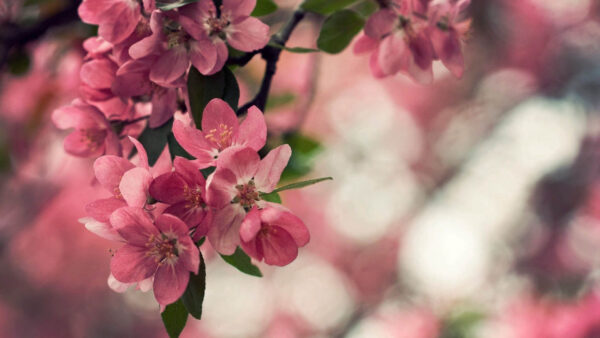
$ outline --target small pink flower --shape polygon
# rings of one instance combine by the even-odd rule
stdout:
[[[117,251],[111,261],[111,271],[116,280],[122,283],[130,283],[139,282],[154,276],[153,288],[156,300],[163,306],[174,302],[181,297],[187,287],[190,272],[197,274],[199,265],[199,251],[190,237],[188,227],[179,219],[173,215],[165,214],[159,215],[154,222],[142,209],[131,207],[124,207],[114,212],[111,217],[111,224],[125,240],[126,244]]]
[[[118,43],[126,39],[135,29],[141,17],[141,10],[138,1],[134,0],[84,0],[79,7],[78,11],[79,15],[83,21],[90,24],[99,25],[98,35],[110,42],[114,44]]]
[[[223,0],[219,15],[212,0],[201,0],[178,9],[181,15],[179,21],[186,31],[197,40],[205,40],[211,42],[206,47],[216,55],[216,60],[210,67],[198,68],[200,72],[206,75],[213,74],[222,68],[228,57],[228,51],[225,42],[237,50],[248,52],[263,48],[269,42],[269,27],[258,19],[250,16],[256,4],[256,0]]]
[[[158,176],[152,183],[149,190],[151,196],[159,201],[171,205],[164,212],[178,217],[188,225],[190,229],[194,229],[193,240],[197,240],[206,235],[212,222],[212,214],[206,203],[205,180],[197,165],[192,161],[177,157],[174,161],[175,171]]]
[[[213,99],[208,104],[203,113],[201,125],[202,131],[190,126],[185,126],[181,121],[175,121],[173,127],[174,136],[183,148],[197,159],[197,163],[203,168],[216,165],[216,160],[223,151],[232,147],[248,147],[256,151],[260,150],[266,143],[266,124],[262,112],[254,106],[249,108],[245,120],[240,124],[235,113],[227,103],[220,99]]]
[[[239,150],[234,150],[224,153],[215,172],[209,179],[207,191],[208,203],[217,210],[214,217],[213,224],[209,231],[207,236],[212,246],[222,254],[232,254],[239,243],[239,227],[247,212],[256,206],[260,208],[267,206],[267,202],[261,199],[261,193],[268,193],[273,191],[291,155],[291,148],[287,145],[282,145],[269,152],[265,158],[261,160],[257,152],[250,148],[243,148]]]
[[[260,261],[264,259],[265,263],[272,265],[284,266],[292,262],[298,256],[298,248],[304,246],[309,242],[310,236],[308,230],[302,221],[296,216],[280,207],[268,207],[259,210],[255,206],[247,215],[241,225],[240,229],[241,245],[244,251],[252,257]]]
[[[70,105],[59,108],[54,111],[52,115],[52,119],[55,125],[61,129],[67,129],[74,128],[75,130],[65,138],[64,147],[66,152],[75,156],[84,157],[92,157],[104,154],[121,154],[121,148],[118,137],[113,130],[109,122],[103,114],[96,108],[76,98]]]

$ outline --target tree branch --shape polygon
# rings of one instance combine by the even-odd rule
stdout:
[[[266,62],[265,71],[261,86],[255,97],[250,101],[238,109],[237,114],[240,115],[244,113],[249,108],[254,105],[264,112],[271,85],[271,83],[276,72],[276,66],[280,55],[283,49],[271,45],[285,46],[293,31],[299,23],[305,16],[305,11],[301,9],[296,9],[288,22],[284,26],[279,33],[272,36],[269,44],[262,49],[253,54],[249,53],[239,58],[242,62],[247,58],[246,64],[255,54],[260,53],[262,57]]]

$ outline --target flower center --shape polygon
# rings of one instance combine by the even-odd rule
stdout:
[[[81,142],[85,144],[88,149],[92,152],[96,151],[100,146],[103,142],[106,137],[106,131],[104,130],[89,129],[84,131],[81,138]]]
[[[238,202],[241,206],[248,210],[254,205],[256,201],[260,200],[259,193],[256,189],[253,179],[246,184],[242,185],[237,185],[236,188],[239,191],[235,199],[234,197],[234,202]]]
[[[220,124],[218,128],[211,129],[205,136],[205,138],[211,141],[217,145],[220,151],[230,145],[231,141],[231,137],[233,133],[233,128],[224,124]]]
[[[195,208],[203,208],[206,206],[201,194],[202,192],[201,187],[191,188],[187,186],[184,189],[184,193],[186,201],[187,201],[186,206],[186,208],[190,209]]]
[[[177,243],[177,239],[168,237],[164,234],[158,235],[160,236],[151,235],[145,245],[147,249],[146,255],[153,257],[155,261],[159,266],[163,264],[173,264],[177,261],[178,257]]]

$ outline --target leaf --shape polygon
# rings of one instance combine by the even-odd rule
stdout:
[[[280,195],[276,192],[273,192],[269,193],[262,193],[260,196],[260,198],[266,201],[276,203],[281,204],[282,202]]]
[[[317,49],[302,47],[288,47],[272,42],[271,41],[268,45],[276,48],[285,50],[289,52],[296,53],[309,53],[318,52],[321,50]]]
[[[193,117],[196,125],[200,129],[204,109],[209,102],[215,98],[220,98],[227,102],[235,112],[239,101],[239,87],[236,79],[232,72],[226,67],[217,73],[209,76],[202,75],[195,67],[192,67],[188,76],[188,93],[191,111]]]
[[[271,0],[257,0],[256,5],[256,6],[251,14],[251,16],[257,17],[266,15],[270,14],[274,12],[278,9],[278,6]]]
[[[309,11],[324,15],[327,15],[345,8],[358,0],[305,0],[301,7],[306,10]]]
[[[374,1],[370,0],[365,0],[355,5],[350,8],[354,10],[360,14],[364,17],[367,18],[371,15],[378,10],[378,6]]]
[[[165,309],[161,314],[164,325],[169,337],[174,338],[179,337],[184,328],[187,321],[188,316],[188,312],[183,304],[181,298],[177,302],[167,305]]]
[[[31,67],[31,59],[28,53],[23,49],[18,49],[11,53],[10,53],[7,59],[7,64],[9,72],[13,75],[20,76],[25,75]]]
[[[171,2],[157,1],[156,3],[156,7],[161,10],[164,11],[169,11],[186,5],[192,3],[200,1],[198,0],[177,0],[179,1]]]
[[[276,189],[271,193],[276,193],[287,190],[303,188],[304,187],[318,183],[327,180],[333,180],[333,178],[331,177],[323,177],[321,178],[313,179],[294,183],[286,185],[282,187]]]
[[[153,129],[148,126],[145,128],[138,138],[138,140],[144,147],[147,153],[148,157],[149,165],[152,166],[154,165],[160,156],[168,142],[168,136],[172,129],[173,119],[171,118],[168,122],[161,126],[157,128]],[[134,148],[131,155],[135,155],[136,149]]]
[[[344,50],[350,43],[356,34],[360,32],[364,25],[365,21],[358,13],[350,10],[341,10],[328,17],[323,24],[320,34],[317,41],[317,46],[322,50],[328,53],[335,54]]]
[[[242,249],[238,247],[234,253],[234,254],[228,256],[226,255],[220,255],[225,261],[240,271],[249,275],[258,277],[262,277],[262,274],[258,267],[252,264],[250,258]]]
[[[296,180],[309,173],[312,169],[314,159],[317,154],[321,152],[322,148],[319,142],[305,135],[298,133],[293,133],[285,136],[284,135],[283,142],[289,144],[292,149],[292,154],[288,163],[288,164],[282,174],[281,180],[284,181]]]
[[[169,150],[171,157],[172,160],[177,156],[185,158],[191,160],[196,159],[186,151],[177,141],[172,132],[170,132],[167,136]]]
[[[279,94],[275,94],[269,95],[265,109],[266,111],[272,109],[281,107],[286,106],[292,103],[296,100],[296,95],[292,92],[286,92]]]
[[[204,298],[206,285],[206,276],[205,263],[202,255],[200,252],[200,263],[198,273],[196,276],[193,272],[190,272],[190,277],[187,288],[181,298],[183,304],[187,310],[194,318],[201,319],[202,311],[202,306]]]
[[[206,178],[215,171],[216,167],[212,166],[211,167],[205,168],[200,170],[204,177]]]

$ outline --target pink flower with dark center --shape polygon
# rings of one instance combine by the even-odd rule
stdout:
[[[84,157],[93,157],[105,154],[121,154],[121,146],[118,137],[113,130],[109,122],[103,114],[96,108],[76,98],[70,105],[59,108],[54,111],[52,115],[52,119],[55,125],[61,129],[67,129],[74,128],[75,130],[65,138],[64,147],[66,152],[75,156]]]
[[[156,300],[163,306],[174,302],[181,297],[187,286],[190,271],[197,274],[199,266],[199,251],[190,237],[188,227],[179,219],[173,215],[165,214],[159,215],[154,222],[143,210],[133,207],[125,207],[119,209],[112,214],[110,221],[113,226],[126,242],[124,246],[118,249],[111,261],[111,271],[115,279],[123,283],[129,283],[140,282],[154,275],[153,288]]]
[[[206,235],[212,223],[212,213],[207,206],[206,202],[205,180],[197,165],[192,161],[177,157],[174,161],[175,171],[158,176],[152,183],[149,190],[151,196],[159,201],[171,205],[163,212],[177,216],[187,224],[189,228],[194,230],[193,236],[194,240],[198,240],[202,237]]]
[[[309,242],[310,236],[308,230],[302,221],[290,212],[285,210],[281,207],[270,207],[259,209],[255,207],[249,212],[242,223],[240,228],[241,246],[248,255],[260,261],[264,259],[265,263],[272,265],[284,266],[292,262],[298,256],[298,248],[304,246]]]
[[[175,121],[173,127],[174,136],[183,148],[197,159],[196,162],[203,168],[216,165],[217,159],[225,150],[234,147],[248,147],[256,151],[260,150],[266,143],[266,124],[262,112],[254,106],[249,108],[245,120],[240,124],[235,113],[227,103],[220,99],[213,99],[208,104],[203,113],[201,125],[203,130],[199,130],[194,127],[185,125],[179,121]]]
[[[248,52],[263,48],[269,42],[269,27],[258,19],[250,16],[256,4],[256,0],[224,0],[218,12],[212,0],[201,0],[178,9],[181,15],[179,21],[186,31],[197,40],[207,40],[211,43],[207,46],[216,56],[215,62],[209,67],[202,69],[198,68],[200,72],[206,75],[212,74],[222,69],[228,57],[228,50],[225,42],[237,50]]]
[[[219,252],[225,254],[232,254],[240,241],[239,228],[247,212],[254,207],[264,208],[269,203],[261,199],[261,193],[269,193],[273,191],[291,155],[291,148],[287,145],[282,145],[269,152],[265,158],[261,160],[257,152],[250,148],[244,148],[237,150],[232,150],[224,153],[215,172],[209,177],[207,192],[208,203],[217,210],[214,217],[212,226],[209,231],[207,236],[212,246]]]
[[[79,17],[86,23],[93,24],[99,26],[98,35],[108,41],[114,44],[118,43],[126,39],[135,29],[139,21],[142,16],[140,6],[137,0],[84,0],[78,8]]]

